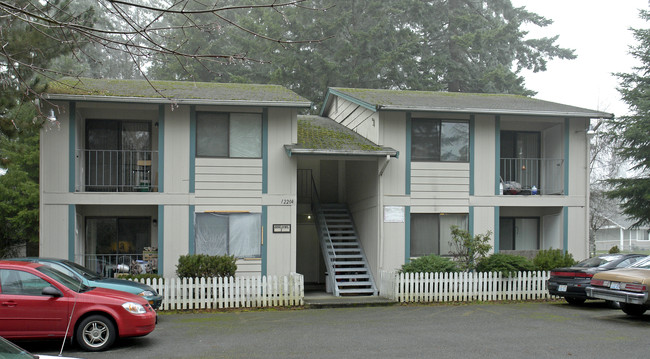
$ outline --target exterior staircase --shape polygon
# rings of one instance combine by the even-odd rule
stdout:
[[[349,208],[344,204],[324,204],[315,206],[314,211],[321,248],[328,271],[328,287],[335,296],[342,296],[377,295],[378,291],[374,281],[365,255],[359,241]]]

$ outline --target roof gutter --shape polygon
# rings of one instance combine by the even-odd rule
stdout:
[[[288,156],[291,157],[295,155],[306,156],[312,155],[325,156],[334,156],[357,157],[398,157],[399,153],[397,150],[382,150],[374,151],[352,150],[339,150],[317,149],[295,148],[290,145],[285,145],[285,150]]]
[[[613,118],[614,114],[602,112],[591,112],[551,111],[510,110],[498,109],[466,108],[437,107],[435,108],[427,107],[379,105],[376,110],[392,111],[431,112],[446,112],[457,113],[480,114],[509,115],[547,116],[558,117],[609,118]]]
[[[96,102],[129,103],[161,104],[196,105],[243,106],[276,107],[287,107],[310,108],[312,102],[298,101],[258,101],[236,100],[221,100],[199,99],[181,99],[157,98],[106,96],[92,95],[75,95],[53,94],[44,94],[45,98],[51,100],[79,101]]]

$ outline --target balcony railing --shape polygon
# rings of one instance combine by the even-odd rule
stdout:
[[[104,277],[113,277],[119,273],[137,274],[156,273],[157,271],[157,260],[143,260],[143,254],[88,254],[79,256],[83,256],[83,262],[85,267],[100,274]]]
[[[108,150],[78,150],[77,154],[83,164],[80,179],[83,183],[81,187],[84,191],[101,192],[148,192],[157,191],[157,177],[152,169],[157,163],[158,155],[157,151]]]
[[[560,195],[564,193],[564,159],[558,159],[518,158],[501,158],[500,163],[500,168],[501,184],[503,188],[503,194],[522,194],[529,195],[534,194],[553,195]]]

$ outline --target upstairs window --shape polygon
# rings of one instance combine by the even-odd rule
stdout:
[[[412,119],[411,126],[411,157],[412,161],[444,162],[469,162],[469,121],[463,121],[446,120],[434,119]]]
[[[240,113],[219,113],[201,112],[197,113],[196,128],[196,157],[203,157],[249,158],[261,158],[262,150],[262,118],[261,114]]]

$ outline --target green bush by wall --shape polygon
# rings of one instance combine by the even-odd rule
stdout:
[[[176,272],[179,278],[212,277],[225,277],[234,276],[237,269],[236,260],[235,256],[213,256],[201,254],[197,254],[195,255],[184,255],[180,257]]]

